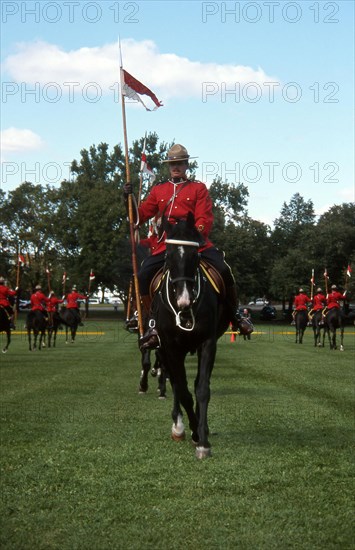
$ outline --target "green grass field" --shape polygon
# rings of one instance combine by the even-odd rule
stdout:
[[[291,326],[257,326],[250,342],[239,338],[231,344],[227,335],[221,339],[211,386],[212,392],[209,414],[213,457],[199,462],[190,441],[176,443],[170,439],[171,389],[165,402],[157,399],[156,380],[149,376],[150,387],[146,396],[137,395],[140,367],[136,337],[125,332],[121,322],[93,317],[87,320],[74,345],[65,345],[63,334],[58,337],[57,348],[29,353],[25,334],[15,334],[8,353],[0,356],[1,486],[1,549],[103,549],[253,549],[257,548],[354,549],[354,374],[355,340],[353,327],[346,327],[344,352],[313,348],[311,329],[307,329],[303,345],[295,345]],[[187,364],[192,387],[195,357],[188,357]]]

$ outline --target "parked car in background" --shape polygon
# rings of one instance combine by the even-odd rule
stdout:
[[[270,321],[275,320],[277,316],[277,312],[275,306],[265,305],[262,309],[260,313],[260,319],[266,321]]]
[[[248,305],[263,306],[268,304],[268,301],[263,298],[256,298],[256,299],[249,302]]]

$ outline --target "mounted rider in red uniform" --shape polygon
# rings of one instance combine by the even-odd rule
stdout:
[[[293,320],[291,324],[295,324],[295,318],[297,314],[298,311],[308,311],[308,303],[312,302],[311,298],[308,297],[302,288],[299,289],[299,293],[295,298],[293,304],[294,310],[292,314]]]
[[[13,317],[14,313],[13,308],[9,300],[9,297],[14,297],[17,293],[18,289],[12,290],[7,286],[5,285],[5,281],[4,277],[0,276],[0,305],[5,311],[10,321],[10,328],[15,330],[15,326],[13,321]]]
[[[317,292],[314,296],[312,300],[312,308],[309,312],[308,316],[311,321],[314,314],[314,313],[320,310],[323,310],[326,304],[326,297],[323,293],[321,288],[317,288]]]
[[[177,218],[185,218],[190,211],[194,216],[196,228],[203,235],[204,243],[199,250],[200,256],[214,267],[222,275],[226,289],[226,304],[228,308],[230,320],[235,331],[239,328],[240,315],[237,310],[237,293],[234,277],[229,266],[224,260],[224,253],[217,249],[209,239],[209,235],[213,224],[212,202],[205,184],[199,181],[192,181],[188,179],[186,173],[190,156],[184,146],[176,144],[168,152],[168,158],[162,162],[168,162],[171,176],[169,180],[155,185],[147,197],[138,208],[138,226],[157,215],[166,217],[170,223],[176,223]],[[165,235],[163,234],[151,256],[143,261],[138,276],[142,303],[146,314],[150,315],[151,299],[149,295],[150,282],[157,271],[164,265],[166,248],[165,241]],[[155,326],[155,320],[151,319],[148,330],[141,340],[140,349],[153,349],[159,346],[159,338]],[[127,183],[124,187],[125,200],[132,192],[132,185]]]
[[[28,319],[32,319],[34,311],[41,311],[46,321],[48,321],[47,309],[47,305],[49,300],[42,291],[42,287],[39,283],[35,288],[35,290],[32,294],[30,298],[31,306],[31,310],[28,315]]]
[[[49,327],[52,328],[53,326],[53,322],[54,314],[59,311],[58,310],[58,305],[64,302],[64,300],[56,297],[54,292],[53,290],[49,292],[49,297],[47,305],[47,311],[49,315]]]
[[[82,322],[79,307],[78,300],[87,300],[87,296],[85,296],[77,292],[77,288],[75,284],[74,286],[73,284],[71,292],[66,296],[66,299],[67,303],[66,308],[72,311],[75,316],[76,316],[79,323],[79,326],[84,326]]]

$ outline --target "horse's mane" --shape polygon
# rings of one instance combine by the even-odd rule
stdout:
[[[163,225],[167,235],[169,238],[190,240],[199,242],[202,244],[203,239],[201,233],[197,229],[195,225],[195,220],[193,214],[189,212],[186,218],[173,218],[176,223],[169,223],[167,219],[163,220]]]

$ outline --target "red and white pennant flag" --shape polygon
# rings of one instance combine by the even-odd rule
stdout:
[[[347,272],[346,273],[348,277],[351,277],[352,269],[351,270],[351,265],[349,264],[347,268]]]
[[[91,269],[89,277],[90,282],[91,281],[95,279],[95,275],[92,269]]]
[[[121,77],[122,95],[141,102],[145,109],[149,111],[155,110],[163,105],[162,104],[151,90],[131,75],[125,70],[121,68]],[[149,109],[145,104],[139,95],[146,95],[151,98],[155,105],[154,109]]]

